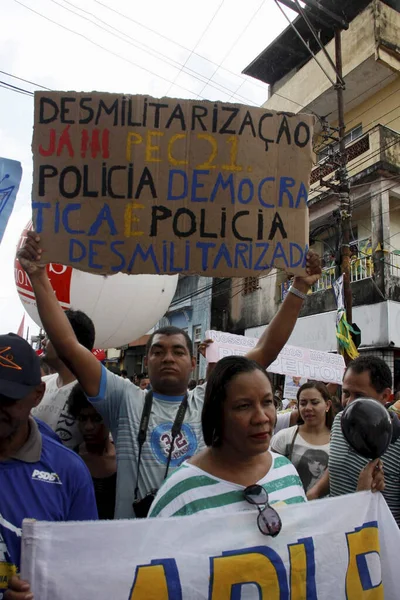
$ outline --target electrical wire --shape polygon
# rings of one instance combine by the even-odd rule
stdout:
[[[241,38],[247,30],[259,12],[265,3],[265,0],[261,0],[261,2],[258,8],[248,22],[240,34],[235,40],[226,53],[221,61],[216,67],[214,71],[208,81],[199,92],[198,97],[201,97],[201,95],[204,91],[208,85],[211,85],[211,80],[214,76],[235,47]]]
[[[166,90],[165,96],[168,96],[171,90],[175,84],[180,74],[186,66],[188,62],[193,55],[194,52],[198,47],[204,38],[206,33],[212,24],[223,5],[225,0],[222,0],[198,40],[181,67],[179,71],[176,75],[173,81],[169,86],[167,92]]]
[[[0,73],[7,76],[15,79],[32,85],[46,90],[51,91],[51,89],[44,86],[31,81],[14,75],[7,72],[3,71],[0,70]]]
[[[357,169],[377,156],[382,152],[392,147],[400,142],[400,133],[399,138],[384,145],[379,148],[374,152],[368,155],[357,162],[352,164],[348,167],[351,170]],[[310,200],[313,200],[321,194],[324,190],[325,192],[328,186],[320,185],[311,190],[310,196]],[[335,179],[333,177],[327,181],[328,183]],[[397,116],[393,121],[398,118]],[[348,164],[353,161],[349,161]],[[333,168],[333,173],[335,170]]]
[[[190,48],[187,47],[167,36],[150,27],[149,27],[127,15],[117,10],[98,0],[92,0],[96,3],[110,11],[118,15],[125,20],[128,20],[167,41],[188,52],[190,52]],[[193,55],[202,59],[213,65],[217,66],[228,73],[237,76],[239,75],[225,67],[220,66],[214,61],[203,55],[193,51]],[[243,83],[247,82],[261,89],[265,90],[265,84],[261,84],[256,80],[243,78]],[[94,13],[88,13],[92,15]]]
[[[299,38],[310,54],[314,59],[320,68],[331,83],[333,87],[335,87],[335,83],[331,78],[313,52],[312,52],[307,43],[294,25],[281,6],[278,0],[274,0],[279,9],[282,13],[288,22],[290,26]]]
[[[0,85],[4,88],[10,90],[8,91],[12,91],[25,95],[33,96],[33,92],[28,91],[23,88],[18,87],[3,81],[0,81]]]
[[[396,187],[398,187],[399,183],[400,182],[396,182],[396,183],[376,192],[373,194],[365,194],[366,199],[351,206],[353,210],[358,208],[361,206],[371,202],[372,199],[381,195],[386,192],[387,192]],[[384,241],[386,243],[394,250],[400,250],[397,248],[388,242],[391,238],[400,234],[397,232],[392,235],[387,237]],[[381,212],[380,215],[381,216],[392,213],[395,210],[400,210],[400,205],[394,209],[389,209],[389,210]],[[372,230],[363,223],[363,227],[372,233]],[[324,240],[316,240],[322,242]],[[400,181],[400,175],[399,178]]]
[[[0,74],[1,73],[10,77],[30,84],[35,86],[36,87],[50,91],[53,91],[49,88],[41,84],[36,83],[14,75],[10,73],[3,71],[0,70]],[[276,92],[274,94],[295,104],[301,108],[305,108],[305,106],[280,94]],[[321,116],[316,113],[312,111],[311,112],[320,120],[321,120]],[[247,80],[243,80],[243,85],[246,81]]]
[[[394,108],[390,110],[369,122],[362,125],[363,129],[363,132],[359,138],[363,137],[379,125],[387,126],[390,123],[400,118],[400,113],[395,117],[389,121],[385,124],[379,122],[383,119],[383,118],[395,111],[399,110],[399,106],[395,106]],[[331,142],[327,144],[321,144],[320,147],[321,150],[326,149],[335,144]],[[392,95],[392,93],[384,99],[384,100]],[[335,142],[338,143],[339,139]],[[377,104],[373,105],[377,107]],[[367,111],[363,111],[365,112],[360,114],[363,114]],[[371,126],[368,130],[368,128],[371,124]]]
[[[24,4],[19,0],[13,0],[18,4],[24,7],[24,8],[59,27],[87,41],[91,44],[97,47],[111,55],[120,59],[152,75],[161,80],[171,83],[171,80],[150,70],[143,66],[105,47],[83,34],[69,28]],[[196,97],[197,93],[181,85],[180,88]]]
[[[294,0],[295,3],[300,14],[303,18],[307,25],[311,33],[333,69],[336,75],[338,82],[342,85],[344,85],[344,81],[338,72],[336,66],[331,57],[327,51],[325,45],[321,42],[317,33],[314,27],[308,17],[306,13],[301,6],[299,0]]]
[[[167,57],[162,53],[142,42],[139,42],[134,38],[109,24],[91,13],[99,22],[107,25],[105,27],[78,13],[74,10],[67,7],[55,0],[48,0],[51,2],[100,29],[122,41],[140,50],[146,49],[146,53],[178,70],[178,74],[182,71],[186,73],[191,77],[203,83],[208,80],[207,77],[188,67],[186,67],[174,59]],[[214,82],[209,85],[222,93],[232,94],[232,90],[222,84]],[[255,104],[252,100],[243,96],[238,96],[239,100],[249,104]],[[153,73],[158,77],[167,81],[171,87],[175,82]],[[81,10],[78,6],[67,0],[63,1],[76,9]],[[197,93],[181,86],[178,86],[196,96]],[[137,67],[142,68],[138,63],[134,63]],[[73,30],[74,34],[81,35],[74,30]],[[120,36],[121,35],[129,39],[129,41]],[[88,13],[88,11],[83,12]]]
[[[379,104],[381,104],[390,97],[395,94],[396,94],[400,93],[399,92],[398,88],[380,100],[379,103],[377,102],[370,107],[366,109],[362,112],[348,121],[346,122],[346,126],[354,121],[358,121],[360,117],[371,110]],[[378,85],[382,83],[387,79],[393,77],[393,74],[391,74],[381,82],[380,82],[371,88],[369,89],[372,89]],[[372,123],[373,121],[369,122]],[[395,107],[398,108],[398,106]]]

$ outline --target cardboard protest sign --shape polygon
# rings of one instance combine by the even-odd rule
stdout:
[[[258,531],[256,506],[244,512],[212,513],[181,517],[91,522],[54,523],[27,521],[23,523],[21,576],[30,582],[35,598],[42,600],[69,600],[73,598],[104,600],[218,600],[267,598],[271,600],[307,599],[318,600],[346,599],[397,600],[399,595],[397,557],[400,540],[400,532],[381,494],[365,492],[314,502],[276,507],[282,520],[282,530],[276,538],[265,537]]]
[[[20,162],[0,157],[0,241],[1,243],[10,216],[12,212],[16,198],[22,176],[22,167]]]
[[[294,378],[301,378],[317,380],[329,383],[342,384],[345,367],[345,363],[342,355],[308,349],[289,345],[285,345],[275,361],[268,368],[269,372],[290,376]],[[207,339],[212,339],[213,343],[207,348],[206,356],[207,362],[216,362],[225,356],[236,355],[243,356],[256,346],[259,339],[217,331],[210,330],[205,333]]]
[[[313,116],[270,112],[265,109],[225,103],[100,93],[36,92],[33,146],[34,173],[32,199],[34,226],[41,235],[45,261],[72,266],[82,270],[105,274],[121,272],[158,274],[199,273],[209,276],[247,276],[276,267],[303,273],[308,245],[308,219],[307,198],[312,161]]]

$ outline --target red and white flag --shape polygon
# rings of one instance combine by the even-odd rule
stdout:
[[[17,335],[21,337],[24,337],[24,332],[25,316],[25,312],[24,314],[21,321],[19,328],[17,332]]]

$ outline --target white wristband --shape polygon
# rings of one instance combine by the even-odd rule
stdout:
[[[300,291],[296,288],[292,286],[290,286],[289,291],[291,293],[298,297],[304,301],[307,297],[307,295]]]

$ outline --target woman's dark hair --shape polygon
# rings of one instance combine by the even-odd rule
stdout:
[[[222,359],[215,366],[207,382],[202,413],[202,426],[203,436],[205,443],[208,447],[212,446],[216,447],[221,445],[222,437],[223,409],[223,405],[226,398],[226,390],[228,385],[234,377],[243,373],[249,373],[257,370],[263,373],[269,381],[269,377],[264,368],[254,361],[241,356],[230,356]]]
[[[334,418],[334,414],[333,409],[331,396],[325,384],[321,382],[317,381],[308,381],[301,386],[298,391],[297,394],[298,409],[300,408],[299,403],[300,395],[303,390],[312,389],[316,389],[321,395],[325,402],[331,401],[329,409],[326,414],[326,426],[331,430]],[[302,420],[299,413],[298,424],[304,424],[303,418]]]
[[[309,462],[318,462],[324,465],[326,470],[328,464],[329,456],[327,452],[316,448],[310,448],[305,451],[296,467],[298,473],[303,484],[304,490],[307,491],[310,484],[313,478],[311,471],[310,473]]]
[[[76,419],[78,418],[82,410],[92,406],[88,400],[80,384],[78,382],[72,389],[69,395],[68,400],[68,405],[70,414]]]

